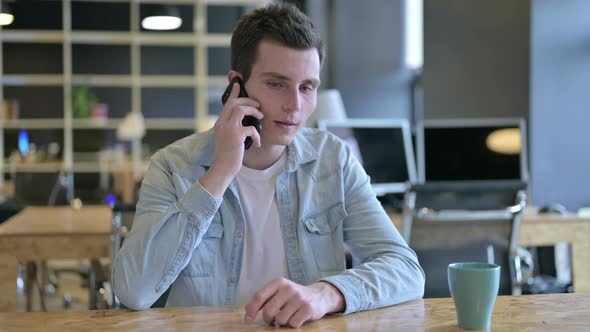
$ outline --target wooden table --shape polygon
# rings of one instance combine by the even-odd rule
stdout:
[[[0,313],[0,326],[3,331],[192,331],[234,331],[277,330],[263,323],[260,313],[255,323],[247,324],[242,323],[244,312],[243,308],[233,307],[210,308],[204,307],[190,307],[186,308],[160,308],[136,312],[125,310],[106,310],[45,313],[41,312],[27,313]],[[584,331],[590,326],[590,316],[587,311],[590,306],[590,293],[579,293],[577,294],[560,294],[498,297],[492,319],[492,329],[499,331]],[[304,324],[300,330],[307,331],[454,331],[458,330],[454,305],[451,298],[419,300],[395,306],[343,316],[329,316],[317,321]]]
[[[55,259],[76,259],[110,257],[112,220],[112,210],[107,206],[92,206],[79,209],[67,207],[30,207],[25,209],[5,222],[0,227],[0,311],[16,311],[16,282],[18,262]]]
[[[524,213],[521,226],[520,243],[523,246],[552,246],[560,242],[565,242],[571,245],[572,255],[572,267],[573,287],[576,292],[590,292],[590,218],[579,217],[574,214],[540,214],[532,209],[527,209]],[[400,232],[402,228],[401,216],[390,211],[387,212]]]

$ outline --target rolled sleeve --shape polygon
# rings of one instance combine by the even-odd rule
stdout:
[[[199,229],[203,227],[207,227],[216,212],[219,208],[223,200],[223,199],[212,196],[197,180],[192,188],[183,195],[177,204],[180,211],[187,215],[187,220],[193,224]]]
[[[364,289],[362,282],[350,276],[342,275],[335,275],[321,279],[318,281],[328,282],[339,290],[343,296],[345,301],[345,312],[335,313],[335,315],[345,315],[359,311],[366,307],[367,295]]]

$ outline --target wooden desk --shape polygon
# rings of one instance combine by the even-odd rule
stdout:
[[[0,326],[8,331],[164,331],[232,331],[277,330],[263,323],[260,312],[257,321],[251,324],[242,323],[244,312],[242,308],[234,307],[209,308],[205,307],[191,307],[189,308],[168,308],[152,309],[136,312],[125,310],[109,310],[44,313],[0,313]],[[590,293],[561,294],[526,296],[506,296],[498,297],[492,319],[492,329],[500,331],[581,331],[590,326],[590,315],[586,312],[590,306]],[[429,330],[441,332],[458,330],[454,305],[451,298],[420,300],[376,310],[361,312],[345,316],[331,316],[302,326],[302,331],[418,331]]]
[[[551,246],[561,242],[565,242],[571,245],[572,253],[572,267],[573,287],[576,292],[590,292],[590,218],[579,217],[573,214],[559,215],[561,214],[539,214],[528,208],[524,213],[521,227],[520,242],[521,246]],[[390,211],[388,213],[398,230],[402,230],[401,216]]]
[[[112,210],[106,206],[92,206],[79,209],[67,207],[31,207],[27,208],[0,225],[0,295],[0,311],[16,311],[16,282],[18,262],[55,259],[76,259],[110,257],[112,218]]]

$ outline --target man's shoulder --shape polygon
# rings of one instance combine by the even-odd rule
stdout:
[[[299,147],[313,149],[318,163],[322,168],[328,164],[337,165],[343,163],[346,158],[347,151],[347,144],[337,136],[327,131],[313,128],[302,128],[298,134],[299,143]]]
[[[327,131],[315,128],[309,128],[301,128],[299,135],[304,139],[315,146],[326,145],[324,144],[333,145],[339,145],[343,143],[337,136]]]
[[[213,130],[193,134],[176,141],[157,151],[152,157],[152,162],[157,161],[165,162],[171,169],[179,170],[201,162],[207,164],[209,160],[213,157]]]
[[[345,148],[346,143],[335,135],[327,131],[314,128],[302,128],[299,133],[299,138],[314,147],[319,152],[320,156],[327,151],[339,151]]]

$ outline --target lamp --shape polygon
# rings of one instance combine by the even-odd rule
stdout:
[[[175,6],[167,5],[157,5],[141,22],[142,27],[147,30],[174,30],[178,28],[182,25],[182,20],[180,16],[179,10]]]
[[[491,150],[497,153],[510,155],[519,154],[522,148],[522,139],[520,130],[517,128],[508,128],[496,130],[489,134],[486,139],[486,146]]]
[[[141,169],[142,169],[141,161],[142,157],[141,144],[141,140],[145,135],[146,131],[144,118],[141,112],[134,112],[132,111],[127,114],[117,128],[117,138],[120,140],[126,140],[131,142],[131,152],[133,171],[133,177],[137,180],[141,177],[142,173]]]
[[[146,132],[145,125],[145,121],[143,116],[141,112],[129,112],[117,127],[117,138],[120,140],[129,140],[127,141],[142,139]]]
[[[11,4],[5,1],[3,3],[2,1],[2,6],[0,14],[0,25],[3,26],[7,26],[13,23],[14,19],[14,17],[13,12]]]
[[[317,127],[318,120],[322,119],[339,120],[345,120],[347,117],[342,98],[339,90],[333,89],[328,89],[326,90],[321,90],[318,92],[316,109],[308,119],[306,123],[306,127]]]

